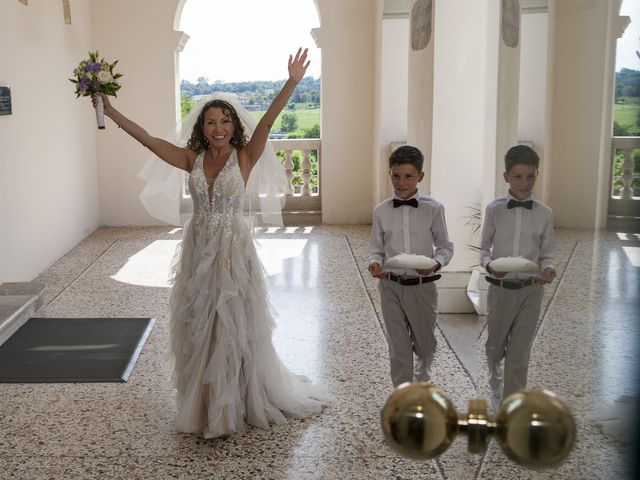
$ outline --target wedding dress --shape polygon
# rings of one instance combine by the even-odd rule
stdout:
[[[320,411],[326,403],[325,393],[304,377],[293,374],[280,361],[272,343],[273,318],[271,314],[264,271],[255,248],[251,229],[241,211],[245,188],[235,149],[212,185],[208,185],[203,168],[204,152],[199,155],[189,176],[188,183],[194,210],[190,222],[185,226],[183,240],[177,253],[169,308],[171,347],[175,357],[174,376],[178,399],[177,430],[183,432],[201,432],[208,438],[243,431],[248,424],[267,428],[270,423],[283,423],[285,416],[306,417]]]

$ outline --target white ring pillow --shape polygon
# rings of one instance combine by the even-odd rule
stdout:
[[[390,258],[384,262],[384,268],[425,269],[429,269],[434,267],[437,265],[437,261],[424,255],[408,254],[399,254]]]
[[[518,272],[539,272],[539,266],[534,262],[523,257],[503,257],[492,260],[489,265],[494,271],[511,273]]]

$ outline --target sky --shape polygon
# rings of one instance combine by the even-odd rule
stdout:
[[[627,68],[635,70],[640,70],[640,59],[635,52],[640,50],[640,0],[624,0],[621,7],[620,12],[620,16],[629,16],[631,21],[622,37],[617,41],[616,62],[615,70],[619,72],[621,68]]]
[[[280,80],[288,78],[287,65],[288,55],[295,52],[299,46],[309,48],[311,62],[306,76],[320,77],[320,52],[310,35],[311,29],[320,26],[317,11],[312,0],[187,0],[182,15],[180,29],[191,36],[180,57],[180,77],[195,83],[198,77],[204,76],[212,83],[217,80],[228,82],[237,81]],[[617,41],[616,72],[625,67],[640,71],[640,60],[636,54],[640,49],[640,0],[624,0],[619,14],[631,17],[631,22],[621,39]]]
[[[217,80],[228,82],[240,81],[279,80],[288,78],[287,62],[289,54],[295,54],[298,47],[309,48],[310,63],[306,76],[320,77],[320,52],[310,34],[311,29],[320,26],[317,11],[312,0],[187,0],[182,13],[180,30],[191,36],[180,56],[180,77],[195,83],[198,77],[208,77],[210,84]]]

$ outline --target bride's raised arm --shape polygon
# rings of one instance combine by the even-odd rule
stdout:
[[[308,50],[299,48],[294,58],[290,55],[288,64],[289,78],[271,104],[257,125],[253,134],[247,145],[239,153],[239,159],[243,167],[248,169],[247,176],[262,154],[268,139],[269,133],[281,111],[283,110],[298,84],[304,77],[307,68],[310,62],[307,59]]]
[[[144,146],[148,148],[157,156],[168,164],[186,171],[190,171],[195,155],[191,150],[179,147],[165,140],[151,135],[143,128],[128,118],[112,106],[107,96],[97,92],[92,98],[94,108],[96,104],[95,95],[101,96],[104,104],[104,114],[117,124],[119,127]]]

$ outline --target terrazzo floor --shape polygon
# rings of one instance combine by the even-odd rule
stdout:
[[[554,471],[530,471],[509,462],[493,441],[484,456],[467,454],[466,438],[459,438],[436,461],[411,461],[396,454],[383,444],[378,415],[391,388],[376,283],[365,271],[369,225],[290,228],[259,232],[260,251],[269,275],[271,300],[279,315],[273,341],[284,362],[293,370],[327,386],[334,402],[320,415],[304,420],[292,420],[269,429],[250,428],[246,433],[213,440],[174,432],[175,399],[167,357],[167,279],[173,252],[182,234],[178,228],[100,228],[34,280],[45,284],[48,290],[39,316],[156,317],[156,324],[126,384],[0,384],[0,478],[43,479],[167,478],[274,479],[631,479],[632,450],[623,437],[604,433],[604,411],[623,395],[638,396],[639,377],[640,243],[639,235],[573,230],[557,230],[559,277],[545,289],[543,316],[531,359],[529,386],[553,390],[567,402],[579,426],[576,446],[564,465]],[[432,380],[448,394],[459,411],[466,412],[470,396],[489,397],[483,351],[486,334],[482,316],[441,314],[438,320],[438,345]],[[638,427],[637,414],[621,423]]]

